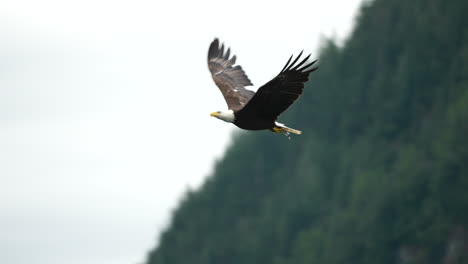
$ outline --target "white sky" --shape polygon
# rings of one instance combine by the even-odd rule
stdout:
[[[351,30],[360,0],[256,1],[132,1],[98,0],[64,1],[56,0],[5,0],[0,2],[0,262],[10,264],[120,264],[141,262],[148,251],[156,245],[159,232],[166,226],[172,210],[187,187],[196,188],[209,173],[215,159],[220,158],[234,127],[209,116],[209,112],[226,109],[220,93],[213,84],[206,65],[207,48],[214,37],[218,37],[230,47],[254,84],[255,89],[278,73],[290,55],[304,49],[317,57],[318,45],[323,36],[345,36]]]

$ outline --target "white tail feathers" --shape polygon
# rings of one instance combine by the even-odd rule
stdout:
[[[282,127],[281,126],[282,130],[288,131],[287,132],[299,135],[302,133],[301,131],[287,127]]]

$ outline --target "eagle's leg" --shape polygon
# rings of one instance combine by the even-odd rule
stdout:
[[[283,133],[283,129],[280,127],[274,127],[270,130],[273,132],[278,133]]]
[[[289,135],[290,133],[288,131],[281,127],[274,127],[270,130],[276,133],[281,133],[285,135],[287,137],[289,138],[287,139],[291,139]]]

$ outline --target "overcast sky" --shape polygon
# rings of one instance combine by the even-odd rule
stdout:
[[[170,213],[186,189],[197,187],[210,172],[214,161],[220,158],[235,127],[210,117],[208,113],[226,108],[220,93],[213,84],[206,65],[207,48],[214,37],[218,37],[230,47],[254,84],[254,90],[277,74],[291,54],[304,49],[316,58],[319,44],[324,37],[335,36],[342,40],[352,28],[360,0],[261,1],[243,0],[224,2],[212,0],[187,1],[45,0],[8,0],[0,2],[0,262],[8,264],[133,264],[143,261],[147,252],[156,245],[159,232],[168,224]]]

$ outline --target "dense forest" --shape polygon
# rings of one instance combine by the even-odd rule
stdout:
[[[365,264],[424,263],[468,263],[468,0],[377,0],[363,3],[353,34],[341,47],[329,40],[320,51],[320,69],[312,74],[303,96],[280,120],[305,132],[289,140],[284,136],[268,132],[243,132],[236,134],[223,159],[217,162],[215,170],[199,190],[188,192],[173,216],[170,226],[162,235],[158,247],[149,253],[147,264],[293,264],[316,263],[324,264],[353,263]]]

